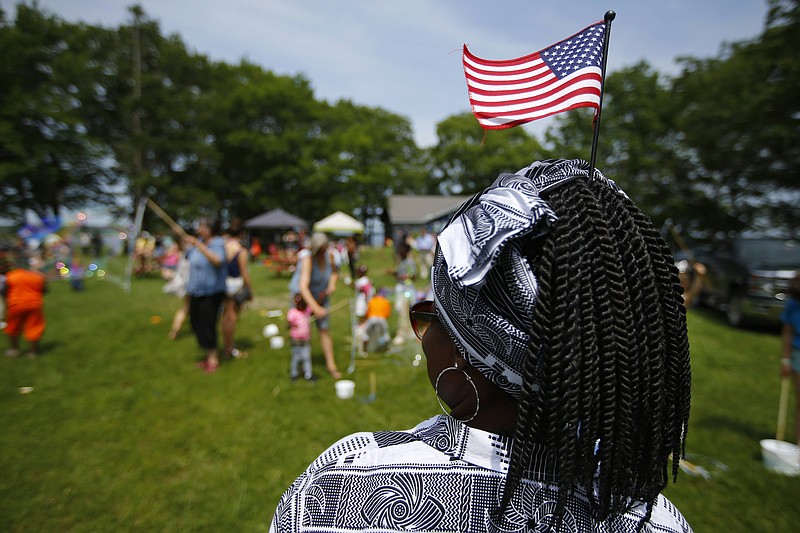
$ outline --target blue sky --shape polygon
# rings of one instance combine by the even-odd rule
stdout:
[[[410,119],[420,147],[436,143],[435,124],[453,114],[470,110],[459,52],[465,42],[476,55],[486,58],[505,59],[532,53],[581,30],[612,8],[618,14],[612,26],[608,68],[612,71],[644,60],[663,74],[676,74],[676,56],[715,57],[723,42],[735,42],[755,37],[763,30],[768,0],[548,0],[491,0],[139,0],[148,15],[160,22],[163,33],[179,33],[190,48],[218,60],[232,62],[247,59],[279,74],[301,74],[309,79],[317,98],[332,101],[345,98],[362,105],[383,108]],[[130,0],[39,0],[39,5],[69,20],[116,26],[127,20]],[[552,119],[543,119],[525,127],[535,132],[547,127]],[[0,0],[0,5],[13,19],[15,0]]]

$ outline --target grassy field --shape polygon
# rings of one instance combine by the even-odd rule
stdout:
[[[88,279],[84,292],[74,292],[66,282],[54,282],[47,297],[48,328],[39,360],[0,358],[0,531],[266,531],[280,494],[313,458],[337,439],[354,431],[407,428],[440,411],[423,366],[413,364],[420,345],[411,343],[394,353],[357,358],[352,378],[357,390],[353,400],[338,400],[316,343],[313,355],[318,383],[291,382],[288,375],[289,349],[272,350],[261,332],[266,323],[275,323],[285,332],[283,317],[269,317],[270,311],[287,309],[287,279],[257,265],[252,270],[257,297],[241,319],[236,342],[250,357],[224,364],[215,375],[206,375],[193,365],[202,355],[187,327],[175,342],[166,337],[178,299],[162,293],[158,278],[135,279],[129,294],[109,280]],[[689,315],[694,370],[693,409],[687,452],[691,461],[709,470],[710,477],[683,475],[666,492],[698,532],[796,531],[800,522],[800,480],[768,472],[761,462],[759,440],[774,437],[778,403],[779,337],[772,331],[731,330],[714,314],[693,310]],[[337,360],[341,370],[350,363],[350,318],[346,307],[332,315]],[[390,286],[391,250],[366,249],[362,258],[377,286]],[[333,303],[349,297],[349,289],[341,284]],[[378,386],[374,402],[369,399],[371,374]],[[20,394],[20,387],[33,387],[32,393]]]

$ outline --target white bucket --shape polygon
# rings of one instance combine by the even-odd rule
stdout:
[[[284,338],[280,336],[275,336],[270,338],[270,347],[273,349],[280,349],[284,347]]]
[[[800,447],[794,444],[779,440],[769,439],[760,440],[763,460],[766,467],[776,472],[792,476],[800,475]]]
[[[348,399],[353,397],[354,393],[355,383],[350,380],[339,380],[335,382],[335,389],[337,397],[341,399]]]

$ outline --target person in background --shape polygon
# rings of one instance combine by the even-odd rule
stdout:
[[[391,315],[391,302],[387,299],[388,289],[382,287],[376,294],[371,297],[367,303],[367,307],[363,323],[358,326],[358,337],[361,342],[361,350],[366,353],[370,353],[383,350],[389,345],[391,338],[389,331],[388,320]]]
[[[259,258],[262,253],[262,247],[258,236],[251,236],[250,255],[252,262],[257,262]]]
[[[6,288],[6,272],[10,267],[4,266],[3,262],[8,260],[0,257],[0,301],[2,301],[2,305],[0,307],[0,329],[4,330],[7,324],[5,320],[6,308],[5,296]]]
[[[435,244],[435,237],[428,232],[426,228],[423,227],[419,235],[416,239],[416,247],[420,262],[420,276],[423,280],[427,278],[433,263],[433,255]]]
[[[94,256],[98,258],[102,256],[103,252],[103,240],[100,229],[92,234],[92,247]]]
[[[227,267],[226,288],[226,295],[223,306],[221,325],[223,337],[224,354],[228,357],[238,358],[247,356],[247,353],[240,350],[234,344],[235,329],[245,302],[252,300],[253,296],[250,275],[248,265],[249,261],[247,249],[242,245],[243,229],[239,220],[235,218],[225,235],[225,255]]]
[[[414,286],[414,280],[416,276],[416,266],[411,254],[411,247],[407,244],[402,244],[398,249],[398,254],[400,261],[393,272],[396,281],[395,288],[395,309],[398,313],[397,328],[392,343],[397,346],[401,345],[414,336],[408,317],[408,310],[410,306],[414,301],[416,296],[416,290]]]
[[[790,281],[788,291],[788,299],[780,317],[782,324],[782,343],[781,374],[784,379],[793,378],[795,390],[795,438],[798,446],[800,446],[800,271]]]
[[[145,231],[140,234],[135,243],[134,256],[135,267],[134,272],[137,275],[144,275],[149,273],[152,269],[152,258],[155,247],[155,238],[147,232]]]
[[[181,255],[180,243],[177,241],[170,238],[165,238],[165,250],[161,257],[160,266],[160,271],[162,279],[169,282],[176,274],[177,268]]]
[[[298,289],[306,303],[311,309],[315,317],[327,369],[331,376],[335,379],[341,379],[341,374],[335,362],[333,341],[329,329],[330,325],[329,308],[331,296],[336,289],[338,277],[338,270],[333,253],[330,249],[328,238],[324,233],[315,232],[310,239],[310,254],[298,255],[298,267],[300,271],[298,278]]]
[[[154,237],[155,241],[154,247],[152,253],[151,260],[154,266],[158,267],[160,270],[162,259],[167,247],[167,243],[162,233],[158,232]]]
[[[405,431],[362,432],[345,437],[323,452],[288,489],[278,503],[270,532],[332,531],[585,532],[688,532],[692,530],[677,508],[659,492],[678,474],[688,426],[691,377],[685,311],[671,252],[652,223],[615,184],[580,160],[538,161],[514,174],[501,174],[492,185],[463,204],[439,236],[431,278],[435,300],[416,303],[409,313],[414,331],[421,339],[430,382],[444,412]]]
[[[359,265],[357,268],[357,276],[354,283],[354,289],[356,293],[355,304],[355,314],[359,322],[363,322],[366,318],[368,302],[373,296],[375,292],[368,274],[368,267],[365,265]]]
[[[350,272],[351,279],[355,281],[357,278],[357,263],[359,259],[359,244],[356,237],[351,235],[347,237],[345,242],[346,254]]]
[[[393,241],[394,249],[394,258],[395,264],[401,261],[400,253],[401,249],[404,245],[410,245],[410,241],[412,241],[410,233],[404,229],[398,229],[395,233],[395,237]]]
[[[0,275],[5,276],[2,291],[5,303],[4,319],[6,323],[4,331],[10,340],[10,347],[6,352],[7,357],[17,357],[20,353],[20,336],[24,336],[29,345],[28,357],[36,358],[40,349],[40,341],[44,333],[46,326],[44,311],[44,296],[47,291],[46,277],[43,273],[14,266],[11,262],[3,258],[0,262]]]
[[[387,321],[391,315],[391,303],[387,297],[390,291],[388,288],[381,288],[376,293],[368,302],[367,307],[366,317],[369,321],[370,318],[381,318]]]
[[[190,267],[187,256],[188,252],[185,242],[182,235],[176,235],[174,242],[178,249],[179,255],[178,260],[174,274],[170,280],[166,282],[163,288],[163,292],[167,294],[172,294],[180,298],[181,304],[174,314],[170,330],[168,334],[169,339],[174,340],[178,337],[189,314],[190,296],[187,294],[186,289],[190,273]]]
[[[88,230],[84,229],[78,232],[78,242],[80,247],[81,253],[83,257],[88,257],[91,252],[92,246],[92,235]]]
[[[227,269],[224,241],[217,235],[218,229],[216,222],[204,216],[196,223],[196,236],[186,235],[184,238],[188,246],[187,259],[189,263],[189,277],[186,289],[189,299],[189,316],[191,325],[200,347],[205,350],[205,357],[197,366],[209,374],[215,372],[219,366],[219,354],[217,324],[226,290],[225,282]]]
[[[299,376],[298,365],[302,365],[305,380],[311,382],[315,381],[312,370],[311,351],[310,345],[311,333],[311,309],[307,305],[301,294],[295,295],[295,306],[287,311],[287,318],[291,348],[290,377],[294,382]]]
[[[687,260],[681,260],[677,265],[679,273],[679,279],[683,292],[684,305],[689,308],[701,294],[706,278],[706,274],[707,270],[705,265],[699,262],[693,262],[691,263]]]

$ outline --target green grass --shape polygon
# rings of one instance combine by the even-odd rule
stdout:
[[[763,466],[759,440],[775,437],[779,399],[780,379],[779,375],[780,341],[778,334],[772,330],[739,330],[728,327],[721,316],[706,310],[692,310],[689,315],[689,327],[692,352],[693,380],[692,414],[687,447],[688,458],[711,467],[720,462],[727,469],[719,469],[710,480],[682,475],[677,484],[670,486],[666,493],[680,508],[696,531],[755,531],[796,532],[800,523],[800,507],[796,504],[800,492],[800,480],[767,471]],[[786,436],[794,435],[792,415],[787,419]]]
[[[261,332],[265,324],[277,323],[285,333],[284,320],[266,317],[269,310],[287,310],[287,279],[256,265],[252,268],[257,298],[241,317],[236,343],[250,354],[247,359],[226,363],[215,375],[206,375],[193,366],[202,355],[187,327],[176,341],[167,340],[168,326],[179,300],[161,292],[162,283],[156,278],[135,279],[129,295],[113,282],[88,279],[84,292],[73,292],[66,282],[54,282],[46,299],[48,326],[39,360],[0,358],[0,531],[266,531],[279,496],[312,459],[337,439],[354,431],[407,428],[440,411],[423,366],[412,365],[420,346],[411,342],[398,353],[358,359],[352,378],[357,384],[354,400],[337,400],[316,342],[313,353],[317,384],[288,380],[289,349],[272,350]],[[697,531],[795,531],[800,519],[800,478],[788,478],[763,469],[758,439],[774,437],[778,400],[779,339],[775,333],[731,330],[716,315],[692,310],[690,320],[694,372],[693,411],[687,451],[699,465],[726,464],[708,480],[683,474],[666,492]],[[346,307],[332,315],[338,365],[344,370],[350,362],[350,318]],[[377,286],[390,286],[391,249],[365,249],[363,257]],[[377,399],[368,403],[370,373],[377,378]],[[348,289],[341,284],[333,303],[347,297]],[[31,394],[19,394],[22,386],[34,387]]]

